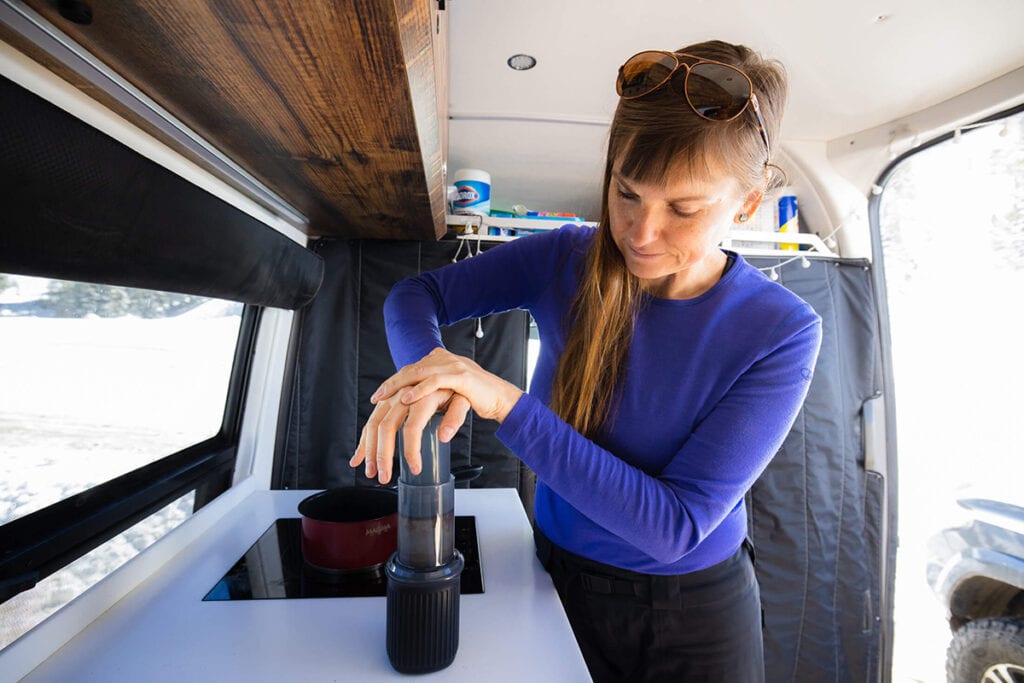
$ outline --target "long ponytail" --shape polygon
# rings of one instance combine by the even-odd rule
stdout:
[[[550,407],[578,431],[588,437],[594,437],[613,413],[615,389],[624,381],[627,355],[632,338],[636,312],[641,291],[639,280],[629,272],[608,228],[607,196],[608,188],[606,183],[600,227],[587,256],[579,287],[571,311],[573,318],[566,344],[555,373]]]

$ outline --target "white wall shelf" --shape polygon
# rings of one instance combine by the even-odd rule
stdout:
[[[746,256],[789,257],[816,255],[833,258],[839,256],[816,234],[806,233],[786,234],[752,230],[731,230],[727,239],[723,240],[722,246]],[[455,215],[449,214],[446,219],[449,226],[461,226],[467,229],[465,233],[458,235],[459,239],[475,241],[502,242],[511,241],[522,235],[487,235],[490,228],[509,230],[522,230],[532,232],[557,229],[567,224],[597,226],[597,222],[585,221],[542,219],[523,217],[490,217],[475,215]],[[780,244],[804,246],[804,249],[783,249]]]

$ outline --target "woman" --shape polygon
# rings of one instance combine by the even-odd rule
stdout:
[[[594,680],[763,681],[760,602],[746,539],[744,496],[781,444],[805,397],[820,342],[820,320],[807,304],[719,245],[732,225],[746,222],[775,183],[770,141],[777,139],[785,93],[783,70],[744,47],[713,41],[670,52],[644,52],[626,60],[616,81],[620,100],[611,127],[599,229],[572,227],[519,239],[474,258],[398,283],[385,304],[389,343],[399,372],[383,383],[370,400],[376,405],[351,462],[382,481],[390,480],[396,431],[402,427],[406,444],[420,444],[419,433],[436,410],[446,410],[439,437],[449,441],[470,410],[501,423],[496,435],[537,474],[535,513],[539,556],[553,579]],[[529,394],[443,349],[437,326],[513,308],[529,309],[537,323],[542,346]],[[418,471],[419,453],[405,453],[412,469]]]

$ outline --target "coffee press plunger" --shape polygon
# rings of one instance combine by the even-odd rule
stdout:
[[[463,557],[454,547],[454,478],[451,474],[449,444],[440,442],[436,434],[442,415],[435,415],[423,431],[421,453],[423,466],[419,476],[410,472],[404,456],[404,445],[399,434],[400,472],[398,483],[398,548],[385,565],[387,580],[387,617],[386,636],[387,652],[392,666],[401,673],[425,673],[443,669],[452,663],[458,650],[460,581],[464,563]]]

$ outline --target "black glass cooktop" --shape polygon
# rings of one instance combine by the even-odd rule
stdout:
[[[300,598],[385,596],[387,583],[383,567],[368,571],[341,573],[330,573],[311,567],[304,562],[301,547],[301,518],[276,519],[258,540],[205,596],[204,601]],[[465,565],[461,578],[461,594],[484,593],[474,516],[455,516],[455,547],[463,554]]]

